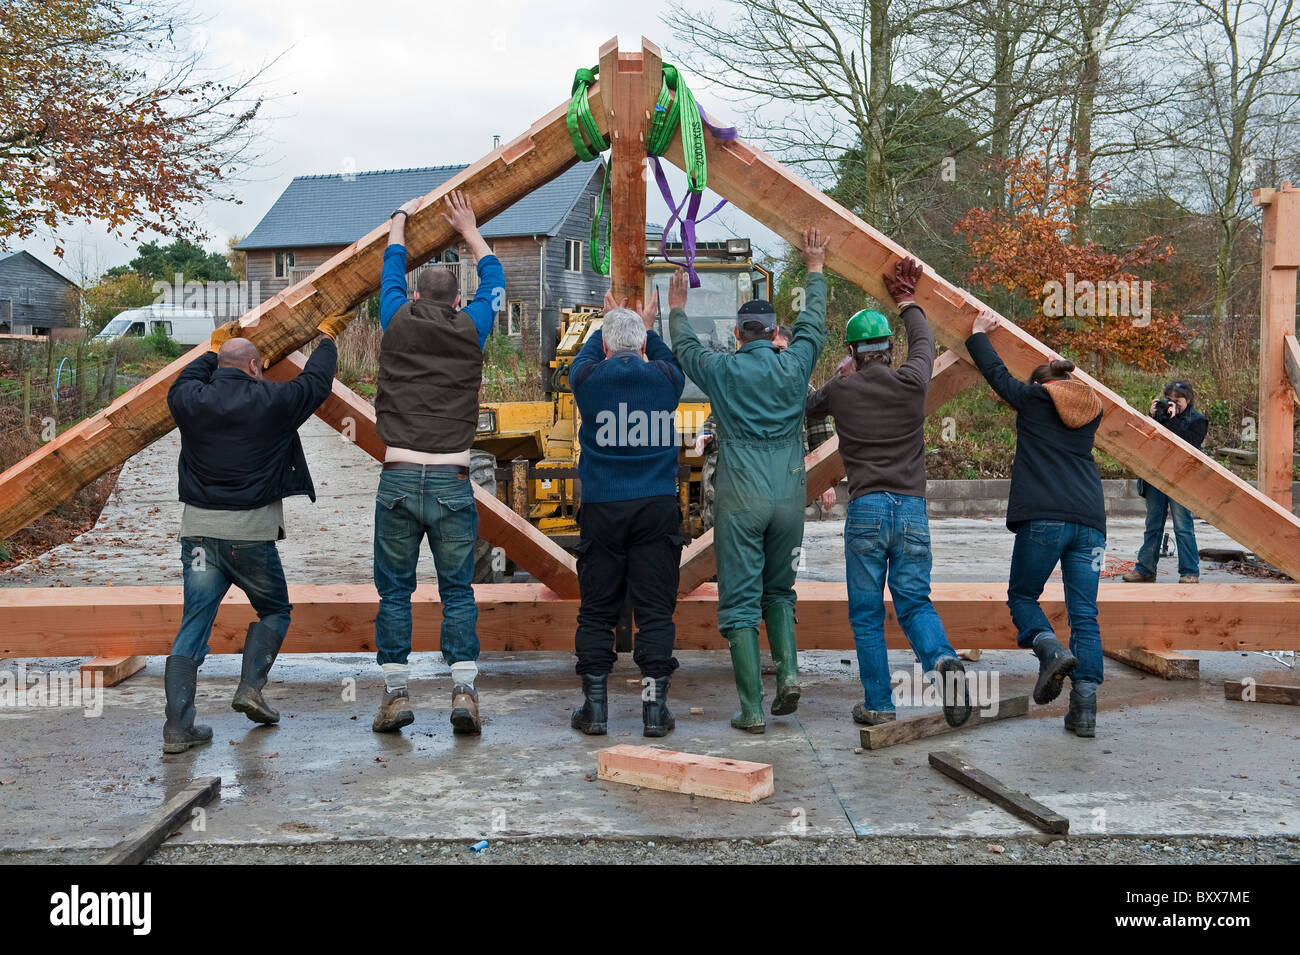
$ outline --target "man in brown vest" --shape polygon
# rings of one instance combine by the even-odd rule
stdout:
[[[451,720],[455,733],[479,734],[478,696],[474,684],[479,647],[472,583],[478,520],[469,474],[470,454],[477,423],[484,345],[505,299],[504,271],[479,232],[471,205],[458,191],[447,195],[445,219],[462,237],[477,260],[479,286],[473,301],[461,309],[457,273],[434,266],[420,273],[414,298],[407,301],[405,220],[423,201],[412,200],[393,213],[381,277],[380,318],[383,329],[376,400],[377,433],[388,447],[376,498],[374,575],[380,601],[376,622],[377,660],[384,672],[385,691],[372,727],[375,732],[393,732],[414,721],[407,685],[412,626],[411,604],[421,541],[427,537],[434,561],[442,609],[440,648],[451,669],[453,686]]]

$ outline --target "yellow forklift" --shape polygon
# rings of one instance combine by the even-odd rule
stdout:
[[[543,380],[547,399],[481,404],[474,447],[483,478],[489,454],[495,461],[495,494],[563,547],[571,547],[578,541],[577,510],[581,498],[577,477],[579,416],[568,381],[569,366],[591,334],[600,327],[603,317],[600,311],[566,309],[543,314]],[[772,272],[754,263],[748,238],[697,243],[695,269],[703,284],[690,292],[689,314],[692,326],[707,346],[724,351],[734,351],[733,323],[739,306],[753,299],[771,300]],[[664,259],[664,252],[680,260],[680,244],[670,244],[665,251],[657,238],[647,240],[646,300],[658,290],[660,306],[656,330],[668,342],[668,278],[678,267]],[[704,459],[695,455],[692,444],[684,442],[680,454],[679,482],[686,537],[700,533],[701,475]],[[679,427],[691,440],[710,412],[708,398],[688,377],[679,408]]]

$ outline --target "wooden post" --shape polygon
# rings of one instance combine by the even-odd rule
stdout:
[[[30,424],[31,402],[31,375],[30,370],[24,368],[23,375],[23,427],[24,431],[29,431]]]
[[[529,492],[528,481],[529,463],[528,459],[521,457],[517,457],[512,460],[511,491],[511,506],[515,513],[522,517],[527,518],[529,509],[528,504]]]
[[[627,299],[630,307],[645,296],[645,227],[648,179],[647,175],[646,142],[651,112],[662,84],[662,59],[660,49],[643,37],[641,52],[618,52],[618,39],[614,36],[600,48],[600,75],[611,140],[611,191],[610,280],[614,299]]]
[[[1294,407],[1291,387],[1285,364],[1285,339],[1296,334],[1297,269],[1300,265],[1300,190],[1292,189],[1290,181],[1284,181],[1277,190],[1261,189],[1253,193],[1252,204],[1262,207],[1261,245],[1259,410],[1257,476],[1260,491],[1288,510],[1292,507],[1294,436]]]

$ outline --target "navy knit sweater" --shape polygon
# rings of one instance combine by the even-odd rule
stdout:
[[[621,501],[661,495],[676,496],[679,453],[677,434],[673,419],[686,379],[673,353],[654,330],[647,333],[645,361],[638,352],[622,351],[605,358],[601,330],[594,331],[570,366],[569,379],[581,419],[579,432],[580,454],[578,466],[582,501],[591,503]]]

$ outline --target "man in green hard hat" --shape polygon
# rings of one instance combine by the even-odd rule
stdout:
[[[734,332],[739,347],[734,354],[713,353],[701,343],[686,318],[687,286],[685,273],[674,274],[669,293],[670,327],[674,351],[683,370],[709,397],[722,436],[716,479],[715,541],[718,583],[718,625],[729,644],[741,708],[730,720],[734,728],[758,734],[766,730],[757,627],[764,621],[777,671],[777,689],[771,710],[774,716],[794,713],[800,696],[796,650],[794,582],[801,555],[806,496],[802,429],[809,377],[825,342],[826,281],[822,273],[828,241],[814,228],[804,232],[802,255],[808,274],[805,307],[796,320],[788,347],[778,351],[773,341],[778,325],[773,307],[768,302],[750,301],[738,311]]]
[[[920,264],[903,258],[883,283],[899,308],[907,332],[908,354],[898,369],[892,367],[892,329],[886,316],[875,310],[858,311],[846,325],[847,355],[829,382],[806,398],[809,418],[834,417],[850,496],[844,534],[849,612],[865,699],[853,708],[853,719],[864,726],[894,720],[895,710],[884,637],[885,607],[883,592],[887,581],[898,621],[926,673],[934,673],[942,693],[945,719],[954,727],[967,721],[970,712],[965,673],[930,599],[931,551],[927,512],[924,434],[925,401],[937,350],[923,310],[914,301],[915,288],[923,273]]]

